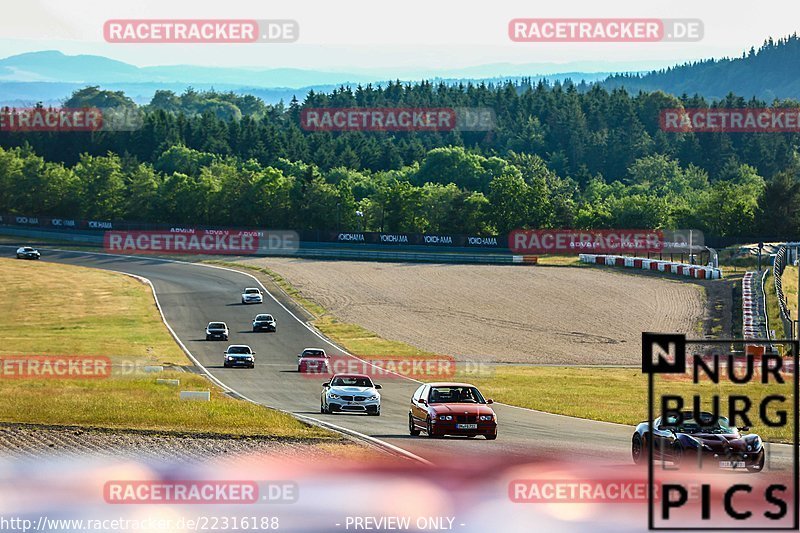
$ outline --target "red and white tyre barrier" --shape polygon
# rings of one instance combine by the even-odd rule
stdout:
[[[661,260],[621,256],[589,254],[579,254],[579,260],[583,263],[599,265],[616,266],[635,269],[656,271],[698,279],[722,279],[722,273],[721,269]]]

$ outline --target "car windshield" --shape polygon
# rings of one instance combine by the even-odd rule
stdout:
[[[345,376],[343,377],[336,377],[332,380],[331,385],[334,386],[342,386],[365,387],[374,387],[370,379],[366,377],[351,377]]]
[[[250,348],[245,346],[234,346],[229,348],[227,353],[230,354],[247,354],[251,353]]]
[[[304,350],[303,354],[301,355],[304,357],[324,357],[325,353],[324,350],[318,350],[312,349],[310,350]]]
[[[29,247],[25,247],[24,249],[23,247],[23,251],[28,252],[34,251],[34,249]]]
[[[272,316],[270,315],[258,315],[256,318],[257,321],[270,321],[272,320]]]
[[[251,289],[246,289],[245,292],[247,294],[258,294],[260,290],[253,288]]]
[[[681,424],[675,425],[677,421],[677,417],[667,417],[667,426],[675,427],[677,432],[689,434],[698,433],[725,434],[732,434],[738,432],[737,428],[730,426],[727,418],[719,416],[715,422],[713,415],[709,413],[702,413],[698,419],[695,419],[691,413],[685,413]]]
[[[210,323],[208,327],[210,329],[223,329],[225,328],[225,324],[221,323]]]
[[[477,388],[468,386],[445,386],[441,387],[432,387],[429,394],[429,403],[485,403],[484,399]]]

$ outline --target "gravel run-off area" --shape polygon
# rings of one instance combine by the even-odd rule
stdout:
[[[282,276],[306,297],[319,304],[341,321],[358,324],[387,339],[402,341],[421,349],[467,361],[550,364],[608,364],[637,365],[641,363],[641,333],[645,331],[696,334],[706,312],[704,289],[698,284],[653,276],[635,275],[594,268],[386,263],[269,258],[265,259],[246,259],[241,262],[271,269]]]

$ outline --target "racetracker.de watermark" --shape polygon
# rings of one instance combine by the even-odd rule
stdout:
[[[126,44],[180,44],[222,43],[233,44],[260,43],[292,43],[299,39],[299,25],[297,21],[288,19],[271,20],[237,19],[116,19],[105,22],[103,29],[104,38],[107,43]]]
[[[704,35],[704,24],[702,20],[696,19],[561,19],[518,18],[510,21],[508,27],[509,38],[515,42],[539,42],[543,43],[572,42],[583,42],[592,43],[603,42],[614,43],[683,42],[694,42],[702,40]]]
[[[107,504],[196,504],[200,505],[213,504],[256,504],[295,503],[299,497],[298,483],[291,481],[209,480],[114,480],[104,483],[103,496]]]
[[[644,230],[529,230],[519,229],[511,232],[508,237],[511,250],[516,253],[541,254],[550,254],[584,252],[607,253],[628,252],[651,253],[658,253],[664,250],[664,235],[662,231]]]
[[[156,254],[160,253],[177,254],[242,255],[265,254],[290,254],[296,252],[299,246],[299,238],[297,233],[292,231],[247,231],[178,229],[178,231],[107,231],[104,235],[104,249],[112,253],[135,254]]]
[[[112,370],[112,364],[110,358],[102,356],[3,356],[0,360],[0,379],[104,379],[110,377]]]
[[[390,132],[413,131],[434,131],[438,132],[459,131],[489,131],[495,129],[496,121],[494,110],[484,107],[436,108],[387,108],[306,108],[301,111],[300,120],[300,127],[307,131],[383,131]]]
[[[494,375],[495,369],[494,365],[488,363],[476,361],[462,361],[458,362],[450,356],[440,356],[433,358],[388,357],[363,359],[349,356],[340,356],[336,355],[326,359],[319,359],[311,358],[303,361],[304,371],[302,375],[313,378],[315,374],[350,374],[367,375],[374,379],[410,378],[425,381],[444,381],[451,380],[457,377],[489,377]]]
[[[122,107],[118,108],[50,108],[35,107],[33,108],[5,108],[0,111],[0,131],[11,132],[85,132],[108,131],[132,131],[140,129],[143,123],[143,113],[137,108]]]
[[[660,126],[663,131],[677,133],[695,132],[764,133],[786,132],[793,133],[800,133],[800,108],[739,108],[731,109],[696,108],[692,109],[665,109],[660,112]]]

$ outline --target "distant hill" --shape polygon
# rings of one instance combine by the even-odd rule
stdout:
[[[72,92],[90,85],[96,85],[106,90],[122,91],[140,105],[148,103],[157,90],[170,90],[180,94],[189,86],[201,91],[213,89],[257,96],[267,103],[288,102],[294,95],[302,100],[309,90],[328,92],[339,85],[376,84],[391,80],[418,81],[402,72],[389,73],[382,69],[366,72],[333,72],[287,68],[267,69],[234,67],[220,68],[184,65],[141,67],[99,56],[87,55],[69,56],[57,51],[43,51],[17,55],[0,60],[0,105],[27,106],[40,102],[46,105],[57,105],[67,99]],[[487,65],[431,72],[426,77],[429,81],[450,83],[469,82],[502,83],[508,80],[515,82],[525,77],[535,80],[561,81],[566,80],[594,82],[606,79],[612,70],[601,72],[581,72],[575,68],[592,68],[588,63],[518,65],[500,63]]]
[[[661,90],[678,96],[699,94],[709,99],[722,99],[730,93],[749,99],[754,97],[771,103],[775,99],[800,99],[800,39],[796,34],[776,42],[769,38],[759,50],[752,48],[738,58],[713,59],[686,64],[640,75],[622,74],[609,77],[603,84],[608,89],[623,87],[632,92]]]

